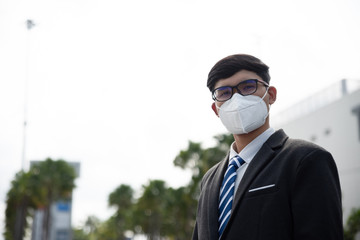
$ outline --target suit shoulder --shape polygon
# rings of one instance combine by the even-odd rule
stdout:
[[[336,164],[332,154],[322,147],[318,145],[308,141],[297,139],[293,139],[289,138],[282,149],[281,152],[287,156],[286,159],[291,159],[293,163],[297,163],[296,165],[299,167],[309,164],[314,167],[316,166],[321,167],[327,165],[336,166]]]
[[[276,131],[269,139],[267,142],[271,148],[276,149],[280,149],[284,151],[297,152],[303,152],[303,153],[307,152],[318,151],[323,152],[327,152],[326,150],[318,145],[308,141],[300,139],[297,139],[289,138],[286,134],[281,128],[280,130]]]
[[[290,149],[291,151],[307,153],[315,151],[324,152],[329,152],[326,150],[322,147],[314,143],[304,140],[299,139],[295,139],[289,138],[284,145],[285,149]]]

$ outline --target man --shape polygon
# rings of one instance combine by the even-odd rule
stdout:
[[[235,141],[226,157],[207,172],[202,179],[195,229],[193,235],[193,239],[209,240],[221,239],[232,240],[336,240],[343,239],[341,195],[338,173],[335,163],[330,153],[317,145],[304,141],[291,139],[281,130],[276,131],[270,127],[268,114],[270,107],[276,100],[276,88],[269,85],[270,77],[267,66],[257,58],[243,54],[239,54],[226,57],[214,65],[209,74],[207,85],[212,93],[214,101],[211,107],[227,129],[233,134]]]

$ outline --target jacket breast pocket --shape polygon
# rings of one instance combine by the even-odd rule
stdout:
[[[251,186],[245,195],[246,198],[248,198],[260,196],[277,192],[279,188],[278,187],[276,184],[265,184],[267,185],[257,186]]]

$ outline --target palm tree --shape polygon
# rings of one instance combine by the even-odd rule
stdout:
[[[87,220],[85,221],[85,225],[84,227],[85,231],[88,235],[89,236],[89,240],[93,240],[96,239],[95,235],[98,231],[99,227],[101,223],[99,219],[95,216],[88,216]]]
[[[159,239],[163,235],[166,206],[166,193],[167,189],[164,181],[160,180],[151,180],[147,186],[143,186],[143,194],[138,200],[135,207],[134,216],[138,225],[141,226],[142,231],[147,235],[149,240]]]
[[[114,216],[109,220],[108,225],[112,225],[115,233],[116,239],[121,240],[125,239],[124,234],[126,230],[133,229],[132,222],[132,216],[133,201],[133,196],[134,190],[128,185],[123,184],[118,187],[109,195],[108,202],[109,206],[112,206],[116,208],[116,212]]]
[[[173,161],[175,166],[179,167],[183,169],[190,169],[192,172],[192,178],[188,186],[190,193],[194,199],[197,199],[199,192],[199,184],[201,180],[204,175],[211,167],[224,158],[231,144],[234,140],[232,135],[228,134],[220,134],[222,135],[215,136],[216,144],[215,146],[207,149],[202,148],[201,143],[189,141],[188,149],[180,151],[180,152]]]
[[[183,240],[190,239],[192,235],[195,216],[196,208],[196,201],[189,194],[189,189],[186,187],[181,187],[176,189],[171,188],[167,189],[167,194],[166,201],[164,227],[165,235],[175,240]]]
[[[30,213],[30,209],[34,209],[35,205],[34,200],[32,197],[32,190],[31,185],[30,174],[20,171],[15,175],[15,179],[11,183],[11,187],[7,194],[5,216],[5,231],[4,235],[5,239],[10,240],[22,240],[25,233],[25,229],[29,226],[26,220]]]
[[[49,239],[50,221],[50,208],[51,204],[60,199],[66,200],[71,198],[72,191],[75,186],[74,182],[75,178],[75,172],[73,168],[64,161],[62,160],[53,161],[53,160],[49,158],[44,161],[33,165],[30,170],[32,182],[37,187],[37,191],[33,193],[33,197],[37,203],[37,209],[44,209],[44,214],[42,232],[42,239],[45,240]]]

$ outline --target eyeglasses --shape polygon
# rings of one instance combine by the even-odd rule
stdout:
[[[212,98],[217,101],[222,102],[226,101],[230,99],[234,93],[234,90],[237,90],[238,93],[244,96],[250,95],[256,92],[258,86],[258,82],[262,84],[267,88],[269,85],[263,82],[256,79],[249,79],[239,83],[238,85],[234,86],[224,86],[217,88],[216,89],[212,91]]]

